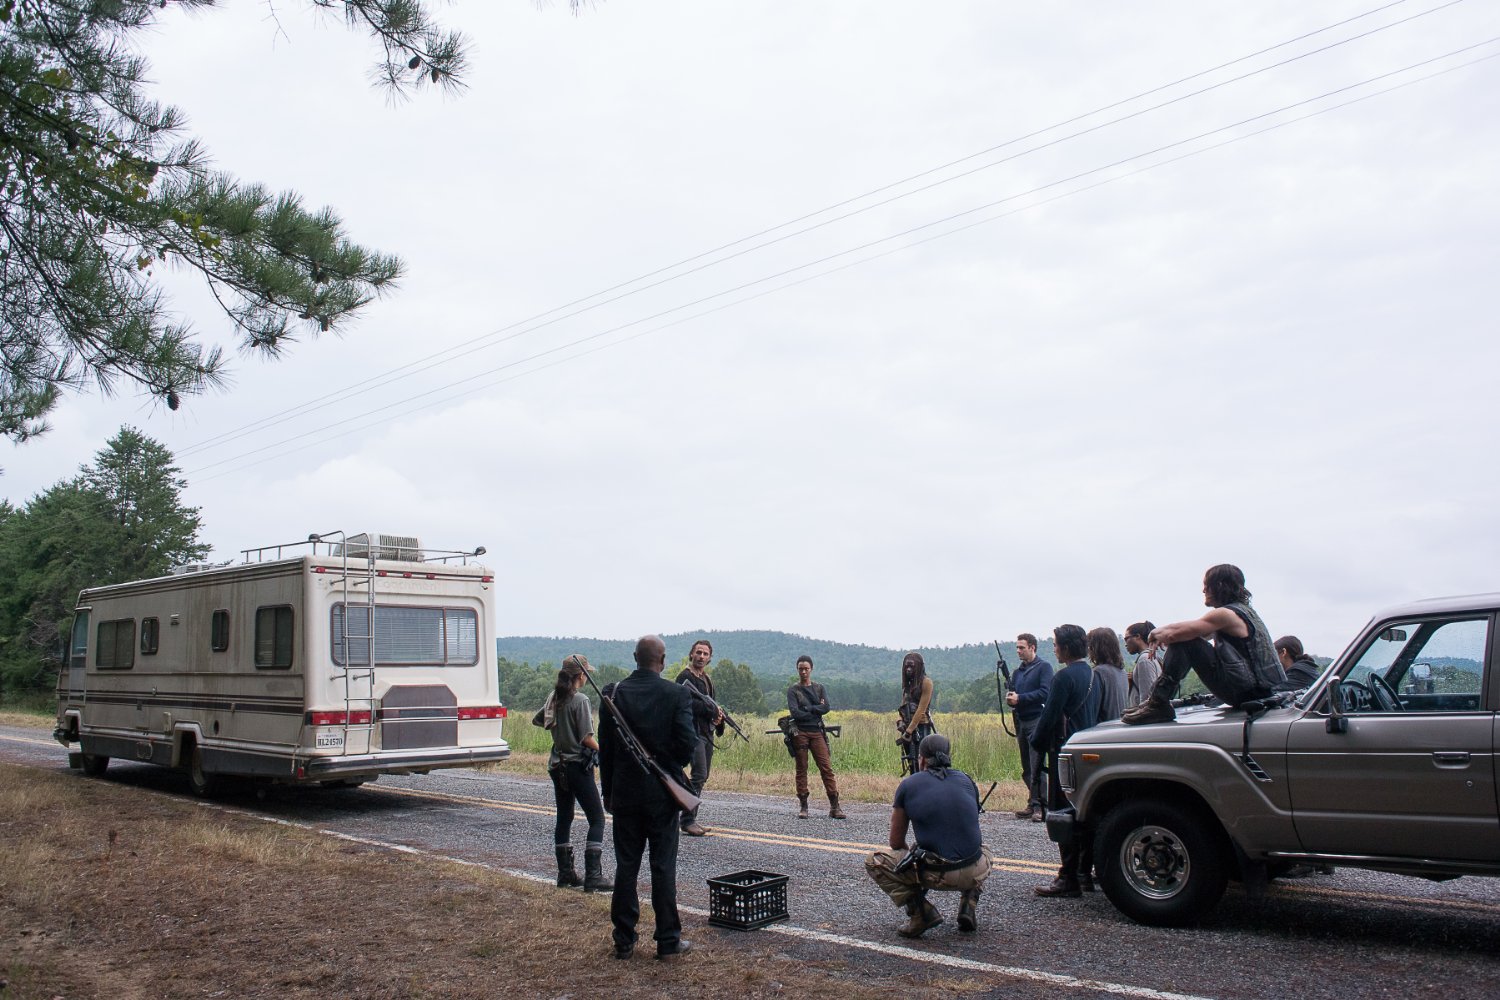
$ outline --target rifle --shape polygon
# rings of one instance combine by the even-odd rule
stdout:
[[[717,715],[721,715],[724,723],[730,727],[736,735],[749,742],[749,737],[725,709],[707,694],[699,690],[690,682],[686,682],[682,685],[689,690],[693,696],[702,701]]]
[[[657,779],[667,794],[682,812],[691,813],[698,809],[701,799],[683,785],[680,777],[675,777],[658,763],[633,732],[611,696],[605,696],[586,670],[583,675],[599,697],[601,703],[610,714],[617,727],[621,743],[642,769]]]
[[[1010,736],[1015,737],[1015,733],[1005,719],[1007,705],[1005,696],[1012,690],[1012,676],[998,640],[993,640],[997,653],[996,673],[997,689],[1000,706],[1000,712],[1002,719],[1002,727]],[[1000,681],[1003,675],[1003,685]]]
[[[781,735],[789,756],[795,759],[797,753],[793,742],[794,730],[793,720],[789,714],[778,718],[777,723],[778,728],[765,731],[765,735]],[[823,725],[819,728],[825,734],[830,734],[835,737],[841,737],[841,725]]]

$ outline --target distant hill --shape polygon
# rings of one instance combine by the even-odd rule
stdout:
[[[714,661],[725,659],[747,664],[758,677],[782,678],[794,675],[796,658],[805,653],[813,658],[819,679],[839,678],[872,682],[897,682],[905,650],[840,643],[775,631],[737,630],[663,635],[669,664],[685,658],[693,642],[704,637],[714,646]],[[611,664],[630,669],[635,640],[609,640],[574,637],[531,637],[502,637],[497,640],[498,655],[514,663],[557,664],[570,653],[581,652],[597,665]],[[967,681],[994,671],[995,647],[987,642],[953,647],[919,648],[930,675],[939,680]],[[1014,668],[1017,662],[1013,641],[1001,643],[1007,662]],[[1039,653],[1053,663],[1050,640],[1045,640]]]

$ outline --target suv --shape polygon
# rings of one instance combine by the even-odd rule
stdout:
[[[1373,618],[1355,641],[1309,688],[1238,707],[1179,709],[1175,722],[1135,726],[1109,723],[1074,734],[1058,757],[1060,781],[1074,807],[1048,816],[1049,835],[1060,844],[1091,836],[1101,888],[1121,911],[1144,924],[1175,926],[1194,923],[1215,906],[1232,877],[1257,897],[1268,879],[1297,864],[1339,865],[1445,880],[1464,875],[1500,875],[1500,817],[1495,759],[1500,682],[1495,643],[1500,594],[1432,600],[1391,608]]]

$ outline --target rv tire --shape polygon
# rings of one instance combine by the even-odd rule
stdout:
[[[221,786],[221,781],[218,776],[204,770],[201,751],[195,743],[191,750],[187,770],[190,788],[194,795],[201,798],[213,797],[219,790]]]
[[[80,769],[83,774],[90,777],[100,777],[104,775],[110,760],[108,756],[84,753],[81,756],[81,764]]]

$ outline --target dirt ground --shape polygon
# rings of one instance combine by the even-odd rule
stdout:
[[[209,808],[187,800],[83,778],[0,764],[0,839],[7,847],[0,877],[0,995],[6,1000],[82,1000],[86,998],[327,997],[650,996],[845,997],[853,990],[874,997],[917,997],[942,992],[936,983],[867,980],[844,963],[793,961],[776,952],[773,939],[757,935],[700,934],[692,960],[654,961],[650,941],[627,963],[611,958],[607,896],[587,896],[477,869],[344,843]]]

